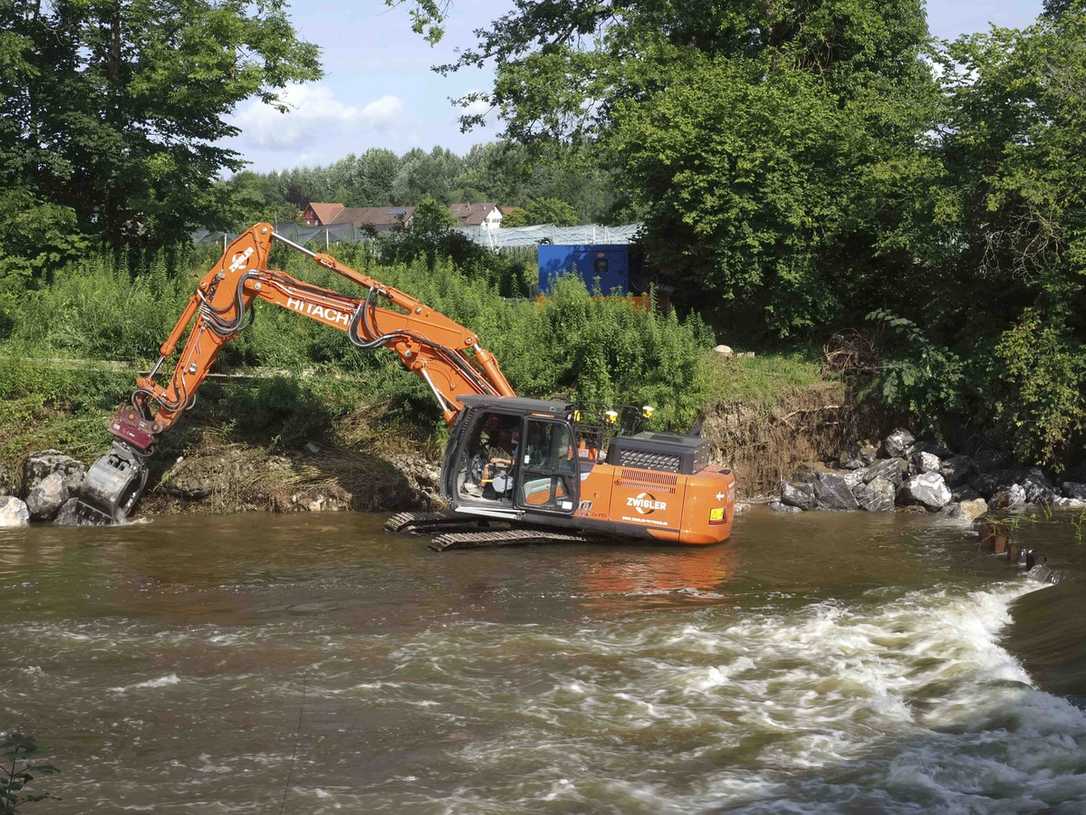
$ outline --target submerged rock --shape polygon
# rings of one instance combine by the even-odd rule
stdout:
[[[853,494],[860,509],[871,512],[881,512],[894,511],[896,488],[892,482],[884,478],[877,477],[866,483],[862,483],[853,488]]]
[[[915,437],[907,430],[903,428],[898,428],[886,437],[881,445],[885,458],[903,458],[907,456],[915,442]]]
[[[920,504],[932,510],[940,509],[950,502],[952,495],[942,476],[933,472],[918,474],[910,479],[902,489],[906,502]]]
[[[0,528],[6,528],[23,527],[29,525],[30,514],[26,504],[20,499],[14,496],[0,496]]]
[[[76,494],[82,484],[87,468],[79,461],[56,450],[47,450],[28,456],[23,469],[23,494],[32,519],[39,520],[51,520],[66,500]]]

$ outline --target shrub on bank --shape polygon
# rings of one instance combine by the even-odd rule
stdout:
[[[578,278],[560,280],[553,295],[541,302],[501,297],[499,287],[483,277],[468,277],[441,260],[431,270],[425,261],[384,265],[362,254],[349,259],[383,282],[402,289],[472,329],[497,356],[517,392],[533,397],[567,396],[600,405],[654,404],[660,427],[687,427],[711,396],[705,357],[714,339],[701,321],[643,310],[624,298],[594,298]],[[202,258],[187,274],[171,275],[159,267],[137,277],[113,270],[107,259],[95,259],[58,270],[51,286],[29,293],[9,314],[11,325],[6,342],[10,357],[49,359],[121,360],[144,365],[156,357],[158,348],[179,315],[198,278],[211,263]],[[302,369],[321,368],[342,380],[335,398],[336,412],[348,411],[352,394],[355,404],[380,404],[416,416],[425,409],[436,422],[438,413],[427,390],[387,352],[359,352],[340,333],[261,302],[252,325],[225,349],[215,368],[221,371],[249,365],[281,369],[288,378]],[[37,394],[43,404],[69,405],[78,410],[112,401],[113,389],[103,395],[94,375],[65,376],[28,362],[0,377],[0,399]],[[280,267],[297,276],[359,297],[362,293],[345,280],[297,255],[278,257]],[[241,404],[257,426],[266,418],[282,425],[282,405],[264,410],[271,393],[253,393]],[[326,398],[320,393],[294,401],[312,406],[312,399]]]

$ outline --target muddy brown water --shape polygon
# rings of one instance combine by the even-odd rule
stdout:
[[[1049,589],[978,550],[961,526],[906,514],[771,514],[756,509],[739,517],[731,543],[713,548],[561,545],[432,554],[421,539],[386,535],[379,516],[352,514],[160,518],[120,529],[69,530],[41,527],[0,533],[0,729],[20,728],[37,736],[62,774],[33,782],[58,798],[26,806],[26,812],[291,813],[1086,812],[1086,683],[1082,660],[1084,550],[1066,517],[1023,524],[1016,535],[1045,549],[1069,581]]]

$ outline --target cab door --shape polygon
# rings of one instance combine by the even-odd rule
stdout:
[[[516,507],[531,511],[572,515],[578,506],[579,490],[578,462],[572,429],[567,422],[527,417],[524,423],[523,442],[518,453],[518,469],[516,481]]]

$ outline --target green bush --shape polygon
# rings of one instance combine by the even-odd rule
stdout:
[[[592,296],[578,278],[560,279],[553,295],[542,302],[502,297],[501,283],[457,271],[449,260],[438,260],[432,269],[422,256],[411,263],[379,264],[360,250],[354,260],[369,274],[416,297],[477,333],[483,344],[496,354],[516,391],[531,397],[567,396],[598,405],[651,404],[658,408],[656,423],[662,427],[686,427],[711,395],[705,356],[714,339],[703,323],[640,309],[628,299]],[[93,375],[58,371],[33,362],[33,358],[131,360],[134,366],[152,361],[206,267],[203,257],[192,273],[170,276],[161,265],[133,279],[125,272],[115,272],[104,258],[60,269],[52,285],[27,297],[13,316],[13,328],[5,348],[8,358],[28,357],[31,362],[0,366],[0,397],[37,394],[41,400],[95,408],[121,397],[112,376],[107,387]],[[287,432],[288,417],[314,413],[316,401],[334,398],[338,415],[350,405],[382,404],[394,414],[415,419],[423,409],[436,424],[438,413],[428,390],[387,351],[360,352],[341,334],[291,312],[257,303],[253,324],[226,347],[215,368],[222,371],[242,365],[275,368],[291,379],[304,370],[316,369],[316,377],[337,383],[335,394],[315,393],[278,381],[247,391],[238,408],[251,416],[251,424],[294,439],[318,429],[307,425],[302,435]],[[294,275],[360,298],[364,293],[341,278],[295,254],[277,264]]]
[[[995,415],[1020,460],[1042,464],[1058,463],[1086,422],[1086,354],[1061,321],[1043,323],[1038,310],[1028,308],[1020,321],[1002,335],[995,348],[995,364],[991,369]]]

